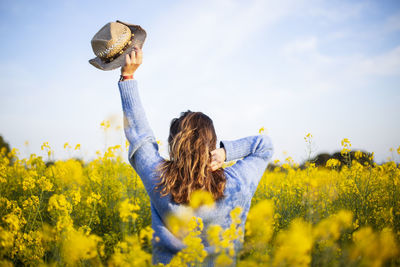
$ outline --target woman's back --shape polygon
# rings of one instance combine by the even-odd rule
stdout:
[[[141,178],[151,200],[152,226],[154,231],[153,240],[153,263],[168,263],[175,254],[185,247],[181,240],[173,235],[166,225],[168,215],[179,212],[182,205],[176,203],[172,200],[171,195],[161,196],[160,190],[155,189],[160,180],[160,173],[156,171],[158,166],[165,160],[159,155],[158,145],[148,124],[139,96],[136,79],[119,83],[123,108],[125,115],[125,133],[130,142],[129,155],[129,161]],[[206,211],[199,211],[196,215],[202,219],[206,229],[211,225],[217,224],[225,228],[229,227],[231,221],[229,216],[231,211],[238,206],[242,208],[241,225],[243,227],[251,203],[251,199],[264,172],[268,162],[272,155],[273,149],[269,138],[264,135],[246,137],[233,141],[220,141],[225,149],[227,161],[243,158],[233,165],[224,169],[226,177],[226,183],[224,192],[225,196],[217,201],[214,209]],[[208,252],[212,250],[207,247]]]
[[[137,81],[131,79],[118,82],[124,115],[124,128],[125,134],[130,144],[128,158],[130,163],[139,175],[150,198],[153,234],[153,264],[162,263],[169,263],[174,255],[185,247],[181,239],[172,233],[167,224],[169,216],[178,214],[185,209],[185,202],[196,189],[206,189],[217,199],[213,209],[203,207],[196,210],[194,215],[202,219],[204,227],[201,237],[208,255],[203,265],[213,266],[214,255],[213,247],[208,245],[206,237],[207,229],[214,225],[220,225],[224,230],[231,225],[231,212],[238,206],[241,210],[239,228],[243,229],[240,235],[244,234],[244,225],[251,202],[252,197],[272,155],[273,149],[270,139],[264,135],[251,136],[232,141],[221,141],[219,145],[225,149],[226,161],[239,160],[233,165],[210,174],[210,169],[204,167],[209,164],[209,149],[215,147],[215,135],[211,138],[214,142],[204,142],[207,138],[201,139],[196,126],[190,131],[194,136],[187,135],[191,138],[187,143],[177,142],[183,140],[175,138],[175,153],[181,155],[168,165],[172,171],[166,178],[160,170],[160,166],[165,166],[166,160],[160,156],[157,143],[152,130],[149,125],[139,96]],[[236,249],[240,249],[240,242],[235,242]],[[164,182],[162,188],[160,188],[160,180]],[[186,152],[186,160],[181,159]],[[192,145],[199,148],[193,150]],[[193,180],[199,177],[199,181]]]

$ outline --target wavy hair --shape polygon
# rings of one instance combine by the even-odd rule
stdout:
[[[155,188],[161,191],[161,196],[165,196],[171,194],[172,199],[179,204],[187,204],[192,193],[197,190],[202,190],[210,192],[216,201],[224,196],[224,191],[226,183],[225,171],[221,168],[212,172],[210,167],[211,159],[211,151],[216,149],[216,145],[217,139],[212,120],[206,115],[201,112],[193,112],[189,110],[185,112],[182,112],[179,118],[174,118],[171,122],[168,140],[170,160],[165,160],[159,164],[158,169],[160,172],[160,181]]]

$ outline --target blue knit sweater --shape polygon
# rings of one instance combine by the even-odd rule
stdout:
[[[161,197],[159,191],[154,189],[159,178],[154,170],[163,159],[159,153],[157,144],[153,132],[148,123],[138,92],[138,82],[134,80],[126,80],[118,83],[120,91],[124,116],[124,128],[126,136],[130,144],[128,155],[129,161],[140,177],[150,198],[151,207],[152,227],[154,231],[152,243],[153,247],[153,264],[162,263],[169,263],[173,256],[185,246],[181,241],[171,233],[164,223],[167,214],[176,212],[181,205],[175,203],[169,195]],[[238,160],[235,164],[224,169],[227,181],[224,193],[225,197],[216,202],[215,208],[200,212],[195,215],[203,219],[204,229],[213,224],[218,224],[227,229],[231,223],[229,214],[231,210],[238,206],[242,207],[241,226],[243,230],[250,206],[252,197],[273,153],[273,149],[270,139],[265,134],[247,137],[232,141],[221,141],[220,146],[226,149],[226,161]],[[209,254],[204,262],[203,266],[214,266],[213,262],[215,257],[213,250],[208,244],[206,240],[203,240],[206,250]]]

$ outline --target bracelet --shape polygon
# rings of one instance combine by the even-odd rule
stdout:
[[[119,81],[123,81],[127,79],[133,79],[133,74],[129,75],[120,75],[120,77]]]

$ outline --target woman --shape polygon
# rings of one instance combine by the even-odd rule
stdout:
[[[220,148],[216,148],[216,136],[212,121],[209,117],[200,112],[193,112],[189,111],[182,113],[180,117],[172,120],[168,139],[169,145],[170,160],[165,160],[159,155],[157,142],[149,125],[139,97],[137,81],[133,79],[133,74],[142,62],[142,50],[137,48],[125,57],[125,64],[121,69],[121,78],[118,84],[120,89],[124,118],[124,126],[126,137],[130,143],[129,152],[129,161],[142,180],[151,202],[152,227],[154,231],[153,240],[153,264],[162,263],[167,264],[176,253],[185,247],[179,238],[173,235],[165,224],[166,216],[177,211],[180,206],[188,203],[191,193],[197,190],[205,190],[211,193],[215,201],[215,208],[197,215],[203,220],[204,228],[217,223],[226,229],[231,224],[229,215],[231,210],[238,206],[242,207],[241,224],[243,228],[250,206],[252,197],[273,153],[273,149],[270,139],[264,135],[251,136],[233,141],[220,141]],[[209,255],[204,262],[204,266],[213,266],[214,255],[206,240],[202,240]],[[224,161],[229,161],[241,158],[237,163],[224,169],[221,168]]]

